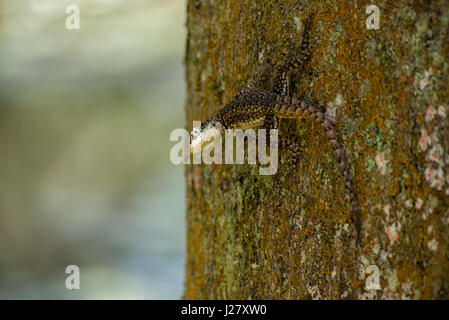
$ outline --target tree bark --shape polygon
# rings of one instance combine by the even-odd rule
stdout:
[[[449,40],[449,1],[374,1],[380,10],[380,29],[367,29],[365,22],[370,15],[365,8],[372,3],[345,0],[329,1],[281,1],[189,0],[187,10],[188,35],[185,61],[187,88],[186,111],[187,128],[191,129],[193,120],[204,120],[212,116],[238,92],[265,69],[272,75],[284,61],[297,55],[306,18],[312,16],[310,35],[314,43],[311,59],[302,70],[292,75],[292,95],[305,98],[325,108],[327,116],[334,118],[339,137],[346,151],[356,193],[361,207],[362,229],[360,246],[355,245],[356,233],[348,194],[330,144],[322,128],[309,119],[301,121],[281,121],[279,134],[297,139],[302,147],[302,158],[295,167],[288,163],[289,154],[281,151],[277,175],[261,176],[256,165],[190,165],[186,166],[187,206],[187,243],[185,299],[362,299],[449,298],[449,292]],[[368,285],[375,275],[379,275],[379,289],[373,290]],[[261,85],[268,90],[269,81]]]

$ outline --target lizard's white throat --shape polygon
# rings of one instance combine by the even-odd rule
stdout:
[[[218,129],[214,127],[207,127],[202,129],[198,128],[194,128],[192,131],[190,145],[190,152],[193,153],[201,152],[204,148],[207,145],[212,141],[214,141],[221,136],[221,131]]]

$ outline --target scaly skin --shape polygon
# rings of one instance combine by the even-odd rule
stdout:
[[[360,208],[355,195],[350,176],[344,149],[338,140],[334,124],[324,117],[323,112],[310,103],[296,98],[288,96],[289,88],[288,76],[290,72],[301,67],[310,57],[308,34],[309,19],[304,32],[301,54],[295,59],[286,63],[280,67],[275,80],[273,92],[260,91],[255,88],[260,79],[251,82],[248,86],[235,96],[233,100],[225,106],[214,116],[202,123],[201,128],[192,138],[192,146],[195,140],[199,135],[204,134],[203,139],[213,129],[217,129],[223,133],[225,129],[237,129],[278,128],[279,118],[291,118],[295,119],[306,118],[313,119],[324,128],[332,146],[341,171],[343,175],[355,216],[357,233],[357,245],[359,241],[361,227]],[[299,157],[299,145],[294,141],[280,138],[279,142],[281,146],[287,146],[295,158]]]

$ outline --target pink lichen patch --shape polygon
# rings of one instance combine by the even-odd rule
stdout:
[[[427,245],[430,251],[434,251],[433,252],[437,250],[438,248],[438,241],[435,239],[430,240],[427,244]]]
[[[391,243],[392,244],[398,239],[399,233],[399,229],[396,225],[396,223],[394,223],[389,226],[388,225],[385,229],[387,236]]]
[[[386,169],[387,161],[386,161],[384,152],[381,152],[376,155],[375,159],[378,170],[382,175],[385,175],[386,173]]]
[[[193,177],[194,187],[197,192],[199,190],[201,185],[200,180],[201,175],[200,170],[198,167],[199,166],[194,166],[193,171]]]
[[[428,148],[426,147],[431,144],[431,140],[427,132],[423,127],[421,130],[421,136],[419,140],[418,144],[421,150],[424,151]]]
[[[435,108],[432,106],[431,106],[427,108],[425,117],[425,121],[428,122],[432,120],[435,116],[437,112]]]
[[[444,173],[441,167],[434,169],[432,167],[428,166],[425,170],[425,178],[428,183],[429,183],[430,187],[436,189],[440,191],[444,185],[445,184]]]
[[[418,210],[422,208],[423,202],[424,201],[420,198],[418,198],[415,202],[415,209],[419,209]]]
[[[428,153],[428,159],[441,165],[443,165],[443,159],[442,157],[444,153],[444,151],[442,147],[439,143],[435,144],[434,144]]]

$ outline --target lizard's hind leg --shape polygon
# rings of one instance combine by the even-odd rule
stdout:
[[[278,139],[273,143],[277,144],[278,149],[287,151],[290,155],[288,162],[291,164],[295,164],[299,161],[300,157],[300,147],[299,143],[289,138],[279,138],[279,135],[277,135]],[[270,135],[270,129],[279,129],[279,118],[275,117],[269,117],[265,119],[264,128],[266,128],[266,140],[271,146],[271,141],[276,138]]]
[[[289,82],[289,76],[291,72],[300,68],[308,61],[311,55],[311,50],[309,38],[309,34],[311,19],[309,17],[304,26],[302,41],[300,47],[300,51],[298,56],[292,60],[288,61],[281,66],[278,71],[275,78],[273,88],[274,93],[281,95],[288,96],[290,83]]]

